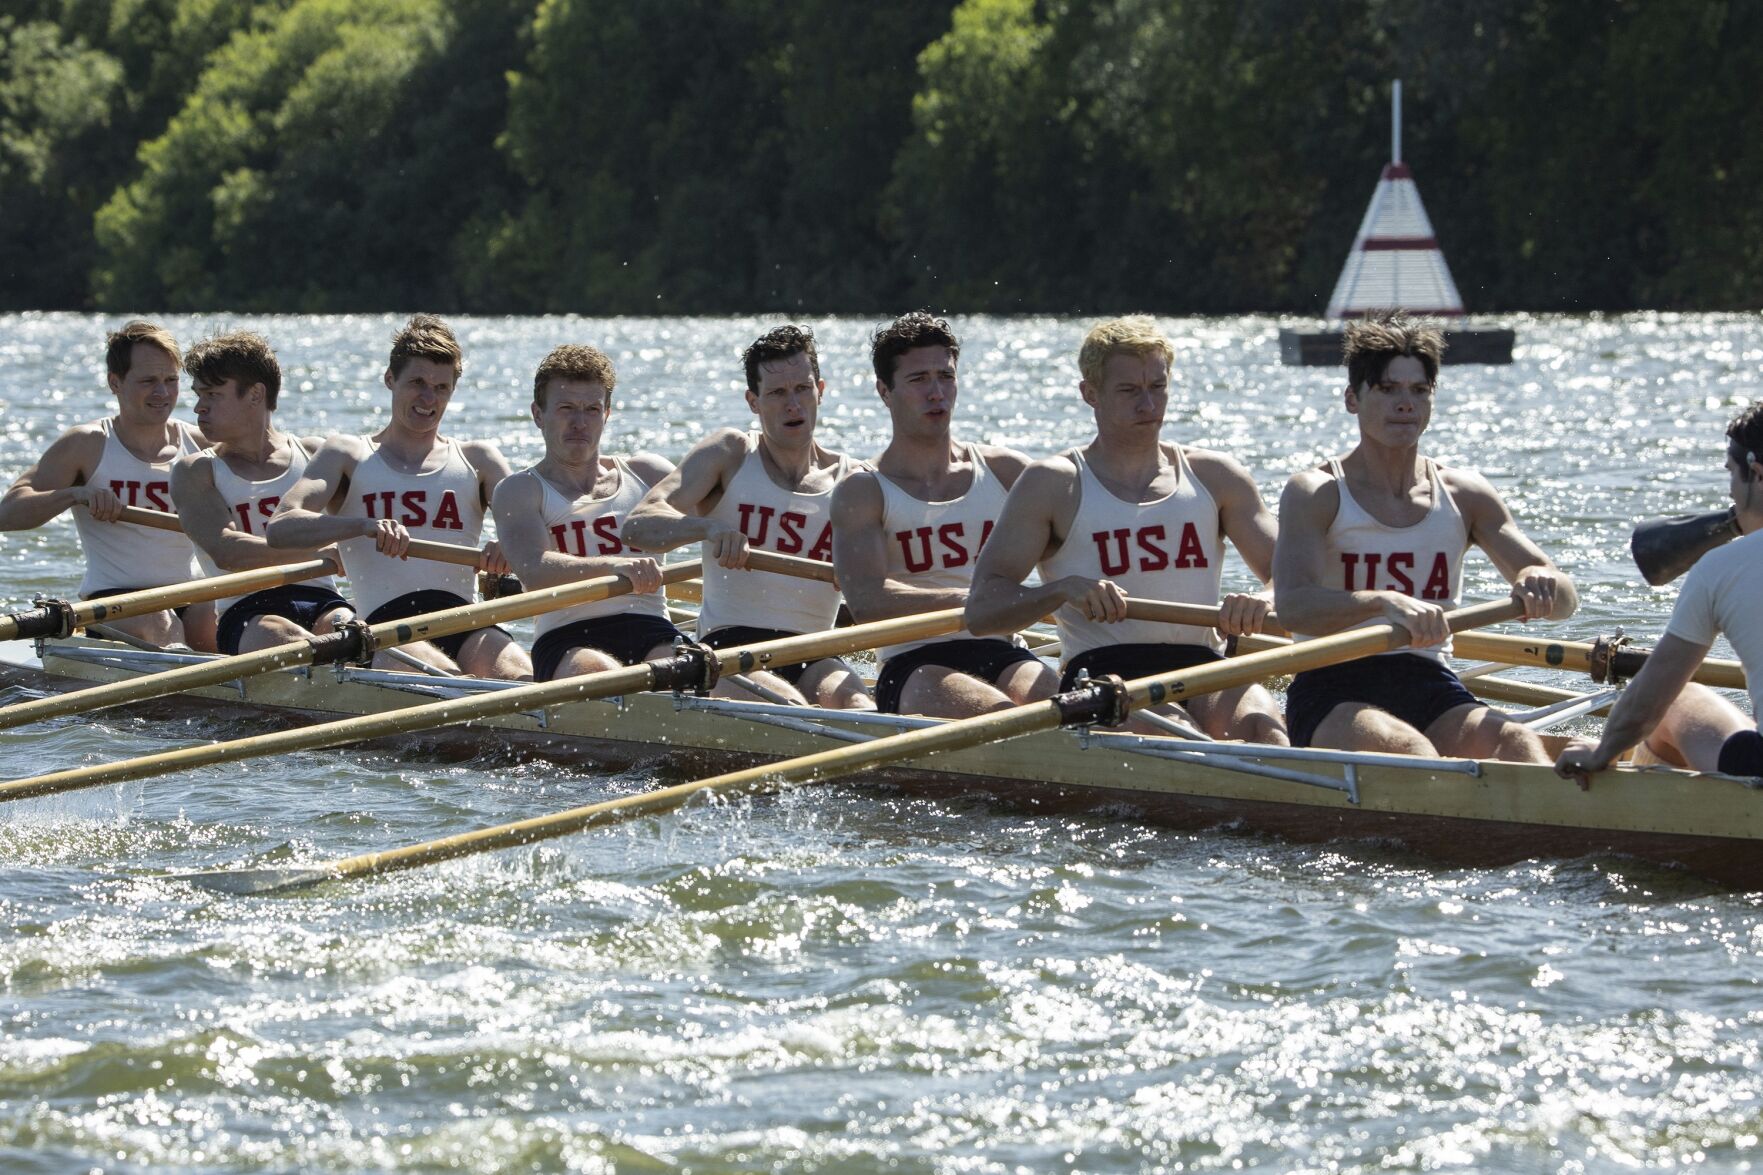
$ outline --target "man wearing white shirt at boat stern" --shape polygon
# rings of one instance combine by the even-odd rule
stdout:
[[[784,324],[753,341],[743,356],[747,384],[746,403],[760,421],[756,432],[722,428],[701,441],[631,514],[625,537],[648,550],[663,551],[700,541],[704,559],[702,608],[698,627],[706,646],[726,648],[830,629],[836,621],[841,593],[834,583],[745,571],[749,549],[757,548],[822,561],[832,559],[830,505],[835,486],[863,463],[819,445],[814,436],[824,390],[814,336],[807,328]],[[841,658],[831,657],[803,665],[754,672],[748,676],[787,699],[834,708],[873,709],[874,704],[859,675]]]
[[[1297,674],[1287,694],[1287,725],[1294,745],[1547,763],[1539,735],[1474,698],[1447,664],[1450,633],[1445,614],[1459,605],[1463,557],[1472,543],[1482,549],[1509,583],[1527,618],[1566,619],[1578,606],[1574,585],[1521,530],[1496,490],[1481,475],[1443,466],[1419,454],[1419,442],[1430,420],[1444,341],[1438,328],[1394,313],[1348,325],[1343,343],[1348,376],[1343,405],[1358,421],[1359,443],[1348,455],[1292,476],[1282,496],[1275,559],[1276,608],[1282,624],[1297,635],[1330,633],[1380,623],[1399,624],[1411,634],[1411,647]]]
[[[863,622],[966,606],[975,564],[1002,511],[1006,493],[1028,465],[1028,457],[1011,449],[955,441],[950,430],[957,397],[959,342],[948,323],[921,311],[902,316],[872,336],[872,358],[879,393],[892,418],[893,438],[870,470],[856,471],[836,488],[832,502],[834,560],[853,617]],[[961,718],[1049,697],[1056,691],[1057,676],[1047,664],[1015,642],[962,630],[951,636],[903,643],[878,650],[877,706],[884,711]]]
[[[981,634],[1014,632],[1053,612],[1065,658],[1061,689],[1072,689],[1081,672],[1133,679],[1221,660],[1223,644],[1212,628],[1126,618],[1126,596],[1221,607],[1219,630],[1228,635],[1260,632],[1271,604],[1269,593],[1220,595],[1224,542],[1228,538],[1263,583],[1270,577],[1276,526],[1246,469],[1223,453],[1162,440],[1174,348],[1149,317],[1132,316],[1098,324],[1085,338],[1079,354],[1079,394],[1093,410],[1098,434],[1089,444],[1032,464],[1011,489],[996,531],[979,559],[966,617],[970,630]],[[1284,745],[1287,741],[1274,696],[1262,686],[1250,685],[1191,699],[1182,712],[1210,736]],[[1023,582],[1038,565],[1042,583],[1031,588]]]
[[[1759,606],[1759,586],[1763,581],[1763,403],[1757,402],[1739,414],[1728,427],[1727,473],[1741,538],[1701,557],[1691,569],[1663,637],[1612,709],[1599,742],[1572,745],[1559,757],[1555,769],[1564,776],[1582,779],[1609,766],[1619,754],[1641,742],[1669,764],[1739,776],[1763,777],[1763,736],[1755,722],[1763,696],[1763,607]],[[1743,667],[1753,707],[1752,719],[1712,690],[1689,681],[1720,634],[1727,636]]]
[[[169,513],[172,462],[200,450],[205,442],[196,427],[170,418],[178,398],[180,353],[173,336],[155,323],[135,319],[107,337],[107,384],[117,400],[117,414],[70,428],[53,442],[36,463],[19,476],[0,501],[0,531],[33,529],[71,508],[87,566],[79,590],[84,600],[189,581],[195,576],[192,545],[184,534],[117,521],[127,505]],[[214,649],[215,608],[205,603],[107,622],[124,633],[158,645],[185,643],[203,652]]]
[[[611,359],[592,346],[564,345],[549,353],[536,370],[531,414],[544,439],[545,456],[538,464],[503,479],[493,497],[493,511],[504,552],[523,583],[535,590],[616,574],[630,581],[634,592],[546,613],[537,618],[533,660],[536,680],[544,681],[614,669],[670,654],[674,640],[682,635],[669,619],[658,562],[620,537],[627,517],[648,491],[672,471],[671,463],[651,453],[627,458],[602,456],[601,444],[611,412],[616,375]]]
[[[197,547],[197,559],[209,576],[319,557],[317,551],[293,552],[270,548],[262,534],[282,495],[299,480],[322,441],[284,433],[273,424],[282,379],[279,363],[267,340],[253,332],[239,331],[198,342],[183,359],[196,397],[196,416],[211,449],[179,459],[172,472],[172,497],[185,530]],[[222,655],[235,655],[328,633],[355,617],[329,575],[216,601],[219,616],[217,646]]]
[[[373,436],[334,436],[325,442],[297,483],[286,492],[265,533],[271,547],[313,549],[338,543],[357,608],[371,625],[466,605],[476,592],[474,569],[406,557],[412,538],[477,547],[490,495],[510,468],[494,443],[461,441],[441,435],[441,422],[462,372],[462,354],[452,330],[438,317],[418,314],[396,333],[383,382],[391,393],[391,420]],[[490,627],[401,646],[403,651],[441,669],[485,677],[522,680],[531,676],[531,660],[503,629]],[[496,542],[483,544],[476,569],[500,575],[509,569]],[[375,657],[376,668],[403,667],[383,652]]]

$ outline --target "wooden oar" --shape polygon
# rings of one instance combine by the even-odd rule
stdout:
[[[0,639],[64,636],[91,625],[282,586],[341,572],[329,559],[316,559],[282,565],[270,566],[116,595],[94,600],[61,604],[50,603],[0,617]]]
[[[1122,720],[1132,710],[1407,646],[1409,632],[1394,624],[1379,624],[1199,667],[1142,678],[1126,684],[1121,696],[1096,707],[1108,690],[1100,684],[1040,702],[691,782],[428,842],[311,865],[209,872],[184,875],[197,885],[220,892],[250,894],[302,887],[327,880],[371,876],[483,852],[521,846],[650,813],[669,811],[702,793],[742,794],[784,783],[823,782],[867,769],[1000,741],[1060,726]],[[1510,598],[1449,613],[1452,630],[1517,618],[1524,612],[1522,603]]]
[[[696,662],[689,656],[657,660],[622,669],[509,688],[466,699],[449,699],[382,713],[344,719],[227,742],[202,745],[116,762],[0,783],[0,801],[48,795],[208,765],[346,744],[392,734],[408,733],[553,706],[561,703],[652,690],[697,688],[698,679],[686,680]],[[720,671],[739,673],[818,660],[880,645],[943,636],[960,628],[961,609],[953,609],[708,652]],[[674,565],[688,575],[697,574],[698,562]]]
[[[1631,554],[1648,585],[1660,586],[1671,581],[1688,570],[1707,552],[1740,536],[1735,506],[1724,510],[1643,521],[1635,526],[1631,536]]]
[[[64,636],[91,623],[116,620],[291,584],[329,574],[343,575],[343,568],[327,558],[253,569],[60,606],[50,604],[0,617],[0,639]],[[411,540],[409,557],[469,567],[476,566],[481,553],[475,548],[423,540]],[[117,522],[182,533],[181,522],[176,514],[125,506]]]
[[[1515,665],[1537,666],[1579,671],[1594,675],[1595,680],[1609,675],[1610,667],[1618,678],[1633,678],[1650,653],[1642,649],[1600,647],[1591,643],[1546,640],[1525,636],[1482,633],[1473,633],[1454,643],[1458,654],[1466,657]],[[1712,686],[1739,689],[1748,688],[1742,666],[1737,661],[1709,659],[1703,661],[1691,680]],[[1610,665],[1601,667],[1600,662],[1607,659]]]

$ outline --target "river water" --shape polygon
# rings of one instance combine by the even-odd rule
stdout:
[[[326,859],[577,805],[659,777],[523,762],[491,748],[466,763],[334,749],[11,806],[0,812],[0,1171],[1016,1171],[1749,1169],[1763,1134],[1763,899],[1622,858],[1546,859],[1493,869],[1446,868],[1385,845],[1296,846],[1238,832],[1173,833],[1114,818],[1055,817],[843,785],[677,814],[510,852],[279,898],[214,897],[167,878],[168,872],[276,857]],[[1755,315],[1520,319],[1519,361],[1508,368],[1446,368],[1428,444],[1439,459],[1479,467],[1580,586],[1584,608],[1561,635],[1659,634],[1674,595],[1642,585],[1625,551],[1636,518],[1724,506],[1723,422],[1759,393],[1763,324]],[[770,320],[461,319],[468,368],[446,431],[497,440],[518,466],[539,454],[526,411],[531,369],[553,344],[592,341],[615,357],[620,379],[607,447],[679,455],[711,426],[745,423],[738,353]],[[1179,353],[1168,435],[1230,450],[1254,471],[1270,504],[1290,472],[1351,446],[1336,372],[1280,367],[1273,319],[1171,320]],[[1046,454],[1088,433],[1073,364],[1082,322],[1036,318],[965,320],[958,433]],[[100,317],[0,316],[0,475],[10,480],[61,428],[105,413]],[[269,334],[286,368],[281,424],[308,433],[375,428],[392,316],[247,319],[170,319],[180,339],[245,325]],[[172,731],[114,712],[0,734],[11,776],[168,748],[170,738],[226,737],[219,723]],[[865,455],[882,447],[887,423],[866,369],[863,320],[823,321],[824,440]],[[61,518],[35,533],[0,535],[5,601],[72,589],[81,568],[71,522]],[[1467,596],[1495,595],[1499,577],[1472,559]]]

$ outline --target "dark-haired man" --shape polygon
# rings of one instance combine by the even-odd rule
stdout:
[[[265,533],[274,548],[310,550],[338,543],[357,608],[371,625],[461,606],[475,595],[474,569],[406,557],[412,538],[476,547],[492,491],[510,469],[494,443],[463,441],[441,435],[440,424],[463,369],[458,339],[442,319],[419,313],[395,334],[383,382],[391,394],[391,419],[373,436],[337,436],[326,440],[298,482],[285,493]],[[403,646],[404,651],[444,671],[521,680],[531,675],[531,660],[503,629],[490,627]],[[494,541],[484,544],[476,569],[500,575],[509,568]],[[398,666],[383,652],[374,661],[381,668]]]
[[[1087,333],[1079,353],[1080,395],[1093,412],[1098,433],[1088,444],[1032,464],[1011,490],[996,532],[979,560],[965,618],[974,633],[1013,632],[1053,612],[1063,648],[1062,689],[1075,686],[1079,673],[1118,675],[1129,680],[1223,660],[1223,643],[1212,628],[1126,618],[1126,596],[1221,607],[1219,629],[1229,635],[1259,632],[1270,605],[1270,593],[1219,595],[1227,539],[1264,583],[1271,573],[1276,525],[1247,470],[1225,454],[1162,439],[1174,347],[1150,317],[1131,316],[1100,323]],[[1285,744],[1277,703],[1265,687],[1253,684],[1189,699],[1186,713],[1211,737]],[[1038,566],[1041,584],[1023,583]]]
[[[1296,634],[1322,634],[1383,622],[1397,623],[1411,633],[1411,647],[1298,674],[1287,694],[1287,725],[1294,745],[1548,762],[1540,737],[1472,696],[1447,665],[1450,632],[1444,615],[1460,603],[1462,559],[1471,543],[1486,552],[1524,606],[1526,618],[1568,618],[1578,605],[1574,585],[1521,530],[1496,490],[1478,473],[1441,466],[1418,451],[1433,408],[1444,337],[1436,327],[1394,313],[1354,323],[1346,329],[1344,408],[1358,420],[1359,443],[1348,455],[1292,476],[1282,496],[1275,559],[1276,607],[1282,623]]]
[[[171,474],[172,497],[185,531],[197,548],[198,561],[209,576],[316,557],[317,553],[271,549],[262,535],[283,494],[299,480],[321,439],[296,437],[275,427],[274,416],[281,385],[281,369],[272,348],[261,335],[241,330],[199,342],[184,357],[183,368],[191,378],[198,422],[212,448],[179,459]],[[231,656],[326,633],[353,618],[353,612],[329,576],[216,601],[218,651]]]
[[[723,427],[701,441],[632,513],[625,538],[647,550],[666,551],[694,541],[703,544],[704,582],[699,627],[703,642],[718,649],[832,628],[840,605],[840,589],[830,583],[745,571],[748,551],[755,548],[824,561],[832,559],[831,500],[835,487],[862,463],[818,444],[814,434],[824,392],[815,340],[808,328],[785,324],[756,339],[743,354],[747,382],[746,401],[761,426],[754,432]],[[787,699],[836,708],[874,708],[860,676],[841,658],[827,658],[807,664],[752,673],[750,677]]]
[[[900,317],[871,336],[876,388],[891,417],[893,436],[871,470],[856,471],[834,490],[832,505],[834,563],[854,617],[861,622],[965,606],[976,560],[1001,515],[1006,494],[1029,463],[1027,456],[1007,448],[955,441],[951,429],[957,394],[959,341],[948,323],[921,311]],[[964,718],[1051,696],[1058,683],[1052,668],[1011,639],[981,638],[964,629],[950,637],[908,642],[878,650],[877,705],[884,711]]]
[[[57,438],[34,464],[17,478],[0,502],[0,531],[34,529],[72,507],[86,562],[79,596],[92,599],[188,581],[196,575],[191,542],[182,534],[117,521],[125,506],[171,511],[171,463],[202,448],[204,439],[195,427],[170,419],[178,398],[180,352],[171,334],[155,323],[135,319],[107,336],[106,363],[108,386],[118,402],[116,415],[72,427]],[[107,622],[122,632],[157,645],[185,644],[204,651],[213,651],[215,606],[204,603]]]
[[[1759,583],[1763,583],[1763,453],[1763,404],[1761,400],[1741,412],[1727,428],[1728,491],[1736,509],[1741,538],[1702,556],[1690,570],[1663,637],[1611,711],[1599,742],[1572,745],[1557,759],[1556,770],[1564,776],[1581,778],[1608,767],[1620,753],[1643,741],[1656,756],[1674,765],[1738,776],[1763,777],[1763,738],[1756,721],[1763,695],[1763,609],[1758,606]],[[1752,719],[1712,690],[1689,681],[1718,635],[1725,634],[1743,666],[1753,709]]]
[[[495,491],[492,506],[504,553],[524,584],[535,590],[610,575],[622,575],[635,587],[632,593],[574,606],[538,616],[532,658],[536,680],[544,681],[608,670],[667,655],[680,632],[669,620],[658,563],[620,537],[627,518],[648,490],[672,471],[671,463],[651,453],[627,458],[603,456],[601,444],[611,412],[616,373],[610,358],[592,346],[564,345],[548,353],[535,372],[531,414],[544,439],[545,455],[536,465],[504,478]]]

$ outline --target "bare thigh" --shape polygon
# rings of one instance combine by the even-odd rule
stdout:
[[[473,676],[510,680],[530,680],[534,674],[530,655],[507,634],[495,628],[485,628],[472,633],[461,646],[459,660],[460,667]]]
[[[922,665],[910,674],[901,689],[899,707],[900,713],[949,718],[964,718],[1008,708],[1015,704],[1010,696],[992,685],[971,675],[939,665]]]
[[[1356,751],[1432,755],[1437,752],[1432,743],[1417,729],[1381,708],[1358,702],[1343,702],[1333,708],[1317,727],[1309,745],[1314,747]]]
[[[874,710],[875,706],[873,698],[858,672],[841,658],[825,658],[810,664],[797,683],[797,690],[811,703],[825,708]]]
[[[1425,734],[1441,754],[1479,759],[1495,759],[1514,762],[1548,763],[1553,761],[1539,735],[1498,711],[1484,705],[1466,703],[1453,708],[1428,725]]]

